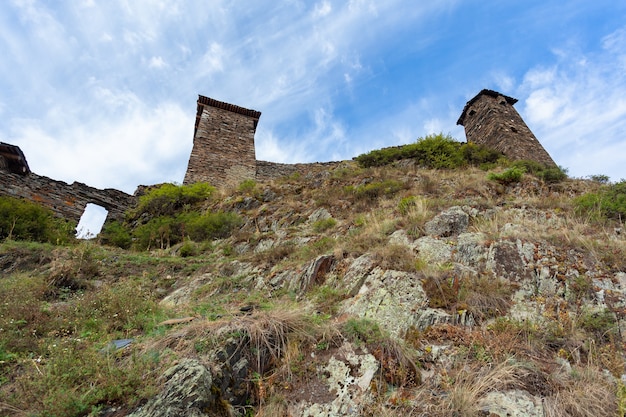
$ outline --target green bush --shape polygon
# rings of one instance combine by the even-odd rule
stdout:
[[[355,159],[361,167],[383,166],[402,159],[415,159],[417,163],[427,168],[442,169],[451,169],[470,165],[477,166],[487,163],[495,163],[503,154],[483,146],[472,144],[464,144],[457,141],[449,135],[439,134],[435,135],[429,135],[423,138],[419,138],[416,143],[395,147],[385,148],[357,156]]]
[[[134,211],[136,215],[147,213],[153,216],[171,215],[182,210],[187,206],[210,198],[216,189],[207,183],[200,182],[189,185],[178,185],[167,183],[159,186],[150,190],[139,198],[139,203],[137,207]]]
[[[534,160],[519,160],[511,163],[510,167],[520,169],[524,172],[534,176],[542,180],[547,183],[557,183],[562,181],[567,178],[567,169],[561,167],[547,166]]]
[[[406,188],[402,182],[395,180],[386,180],[379,182],[372,182],[356,186],[348,186],[343,190],[353,195],[358,199],[368,200],[373,200],[384,195],[390,196]]]
[[[622,180],[614,184],[605,186],[597,192],[587,193],[575,199],[575,203],[576,211],[580,214],[591,215],[593,218],[597,216],[611,219],[622,220],[626,219],[626,180]]]
[[[253,195],[257,184],[255,180],[251,179],[246,179],[240,183],[238,187],[238,191],[244,194],[249,195]]]
[[[588,311],[583,311],[581,315],[578,317],[577,322],[578,326],[585,330],[593,335],[595,340],[604,340],[608,342],[617,337],[619,332],[616,319],[614,313],[607,309],[596,312]]]
[[[597,174],[595,175],[590,175],[588,178],[592,181],[597,182],[601,184],[608,184],[610,181],[610,177],[607,175],[601,174]]]
[[[501,184],[506,185],[512,184],[520,181],[525,171],[521,168],[510,168],[501,173],[489,173],[488,178],[490,180],[495,181]]]
[[[139,226],[131,233],[137,249],[163,248],[182,242],[186,237],[197,242],[226,237],[230,234],[232,230],[241,224],[241,219],[236,213],[224,212],[208,212],[203,214],[196,212],[190,212],[172,216],[160,216],[152,219],[145,224]]]
[[[116,246],[125,249],[129,249],[132,243],[132,238],[130,233],[128,229],[124,227],[122,223],[118,221],[115,221],[105,224],[99,236],[101,243],[107,245]]]
[[[184,228],[190,238],[195,241],[203,241],[207,240],[227,237],[235,228],[241,225],[242,221],[240,217],[235,213],[229,212],[223,212],[209,212],[202,214],[195,212],[182,215],[177,219],[184,225]]]
[[[76,225],[70,222],[55,216],[53,212],[49,209],[32,202],[20,199],[9,197],[0,197],[0,239],[28,240],[46,243],[57,243],[55,244],[67,243],[73,239]]]
[[[326,219],[322,219],[317,221],[313,223],[312,227],[314,232],[319,233],[327,230],[334,227],[337,223],[335,219],[333,218],[330,218]]]
[[[184,257],[196,256],[198,254],[198,250],[197,246],[193,242],[187,241],[180,247],[179,252],[178,251],[179,256]]]

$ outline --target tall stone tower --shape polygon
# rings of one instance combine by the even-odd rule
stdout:
[[[216,187],[230,186],[235,185],[246,179],[254,179],[256,175],[256,161],[254,139],[255,132],[261,112],[222,102],[200,95],[197,102],[197,110],[192,151],[189,160],[185,177],[184,184],[191,184],[197,182],[207,182]]]
[[[483,145],[499,151],[512,160],[533,160],[549,166],[557,166],[553,160],[528,127],[513,106],[518,100],[491,90],[485,89],[480,92],[465,105],[457,124],[464,126],[468,144],[473,143]]]

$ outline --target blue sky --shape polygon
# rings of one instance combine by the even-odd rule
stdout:
[[[368,150],[411,142],[430,133],[445,132],[464,142],[464,130],[455,124],[466,102],[485,87],[519,99],[515,107],[556,162],[577,178],[602,173],[617,181],[626,175],[623,168],[626,152],[626,2],[611,0],[439,0],[424,2],[401,0],[296,1],[144,0],[4,0],[0,4],[0,141],[20,145],[33,172],[71,183],[76,180],[97,187],[112,187],[132,193],[137,185],[169,181],[182,182],[192,144],[197,94],[263,112],[255,137],[258,159],[280,162],[307,162],[349,159]]]

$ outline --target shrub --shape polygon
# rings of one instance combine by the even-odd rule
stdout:
[[[595,216],[599,216],[611,219],[623,220],[626,216],[626,179],[611,185],[606,186],[597,192],[591,193],[587,193],[579,197],[575,201],[576,211],[580,214],[585,214]]]
[[[76,225],[66,220],[55,217],[53,212],[49,209],[32,202],[20,199],[9,197],[0,197],[0,239],[31,240],[46,243],[66,243],[72,240]]]
[[[132,238],[130,233],[128,229],[124,227],[122,223],[118,221],[114,221],[109,223],[104,226],[100,235],[100,239],[101,243],[108,245],[116,246],[121,248],[126,249],[130,248],[132,242]]]
[[[491,148],[484,146],[471,143],[461,145],[461,152],[465,160],[469,165],[476,166],[492,165],[498,163],[499,160],[503,158],[502,153]]]
[[[512,184],[520,181],[525,171],[521,168],[514,167],[508,169],[501,173],[489,173],[488,178],[490,180],[495,181],[501,184],[506,185]]]
[[[180,216],[178,220],[185,225],[188,236],[195,241],[203,241],[207,240],[227,237],[233,229],[241,224],[241,219],[236,213],[219,211],[217,212],[209,212],[201,214],[195,212]]]
[[[547,166],[534,160],[519,160],[514,162],[509,166],[512,168],[517,168],[523,170],[523,172],[534,176],[542,180],[547,183],[557,183],[562,181],[567,178],[567,169],[561,167]]]
[[[337,223],[335,219],[333,218],[328,218],[326,219],[322,219],[317,221],[313,223],[312,227],[314,232],[319,233],[325,231],[334,227]]]
[[[355,187],[349,186],[345,188],[345,191],[353,194],[357,199],[368,200],[374,200],[384,195],[390,196],[400,191],[405,188],[405,184],[399,181],[393,180],[385,180],[380,182],[371,182],[367,184],[359,185]]]
[[[577,322],[578,326],[593,335],[595,340],[599,340],[610,341],[618,336],[618,327],[614,313],[607,309],[596,312],[588,311],[583,311],[581,315],[578,317]]]
[[[598,175],[590,175],[588,178],[592,181],[597,182],[601,184],[608,184],[610,181],[610,177],[606,175],[600,174],[596,174]]]
[[[238,191],[244,194],[249,195],[253,195],[257,184],[255,180],[251,179],[246,179],[240,183],[238,187]]]
[[[139,203],[133,214],[139,215],[143,213],[147,213],[153,216],[171,215],[182,210],[187,206],[207,199],[215,192],[215,188],[206,183],[199,182],[189,185],[184,185],[180,186],[173,184],[167,183],[151,189],[139,198]]]
[[[179,250],[179,254],[181,257],[185,257],[196,256],[198,253],[198,249],[194,243],[189,241],[187,241],[181,246]]]
[[[418,164],[428,168],[441,169],[451,169],[471,165],[477,166],[487,163],[495,163],[503,154],[481,145],[460,143],[449,135],[439,134],[435,135],[429,135],[423,138],[419,138],[416,143],[395,147],[385,148],[357,156],[355,160],[362,167],[384,166],[401,159],[415,159]]]
[[[196,212],[180,213],[176,216],[161,216],[154,218],[147,223],[136,228],[132,234],[138,247],[142,249],[147,249],[154,247],[166,248],[183,241],[186,236],[197,242],[227,237],[233,229],[241,224],[241,219],[236,213],[226,212],[208,212],[203,214]]]

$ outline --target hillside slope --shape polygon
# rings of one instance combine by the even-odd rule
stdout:
[[[239,220],[225,237],[199,243],[184,238],[177,245],[173,236],[151,237],[151,251],[131,251],[106,246],[95,241],[63,246],[8,241],[0,245],[0,407],[3,415],[92,416],[368,416],[623,416],[625,403],[623,337],[626,296],[626,246],[620,223],[576,213],[575,198],[602,186],[592,181],[570,179],[550,185],[528,174],[506,186],[490,179],[482,169],[427,170],[405,159],[389,166],[363,169],[350,161],[269,182],[247,182],[184,210],[236,214]]]

